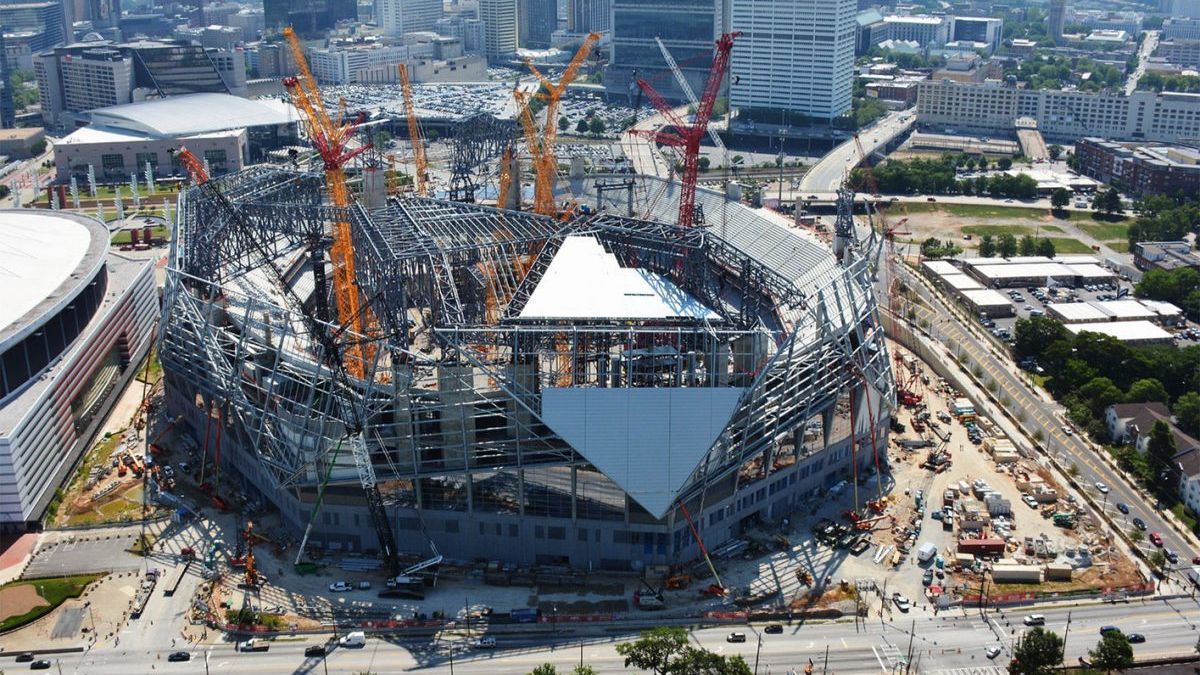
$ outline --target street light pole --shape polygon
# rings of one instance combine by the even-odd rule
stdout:
[[[762,641],[762,636],[758,635],[756,651],[754,671],[754,675],[758,675],[759,659],[761,651]]]
[[[1062,653],[1060,662],[1065,663],[1065,658],[1066,648],[1071,622],[1071,611],[1069,611],[1065,628],[1064,629],[1064,633],[1062,647]]]

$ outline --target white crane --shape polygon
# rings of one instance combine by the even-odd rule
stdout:
[[[692,106],[699,107],[698,99],[675,61],[665,45],[660,38],[656,37],[655,39],[663,55],[666,62],[672,71],[681,89],[684,93]],[[726,152],[726,148],[718,134],[713,126],[709,125],[707,129],[708,135],[716,147],[723,152]]]

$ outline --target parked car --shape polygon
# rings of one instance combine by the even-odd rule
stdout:
[[[328,589],[331,592],[347,592],[352,590],[352,586],[346,581],[338,581],[329,584]]]
[[[769,634],[783,634],[783,626],[780,624],[768,624],[764,629],[764,633]]]
[[[1122,502],[1118,502],[1115,507],[1123,514],[1129,514],[1130,511],[1128,505]]]
[[[1133,524],[1138,530],[1145,531],[1147,528],[1146,523],[1138,517],[1132,519]]]
[[[168,662],[185,662],[190,661],[191,657],[191,653],[184,651],[178,651],[171,653],[168,657]]]
[[[1160,533],[1156,532],[1152,532],[1149,536],[1150,541],[1157,547],[1163,547],[1164,541]]]
[[[746,637],[745,633],[741,632],[731,632],[727,637],[727,642],[732,643],[742,643],[746,642]]]
[[[1031,508],[1036,509],[1038,508],[1039,504],[1036,499],[1029,495],[1023,495],[1022,500],[1025,504]]]
[[[897,592],[893,596],[893,602],[897,608],[903,613],[907,613],[911,607],[911,603],[908,598]]]
[[[1094,486],[1100,493],[1104,494],[1108,494],[1109,490],[1108,486],[1104,483],[1100,481],[1095,481]]]
[[[1174,564],[1178,563],[1179,559],[1178,554],[1172,550],[1168,550],[1164,553],[1166,558],[1170,563]]]

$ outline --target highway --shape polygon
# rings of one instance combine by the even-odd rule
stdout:
[[[1146,31],[1143,41],[1138,54],[1138,64],[1135,72],[1131,73],[1125,84],[1125,95],[1129,95],[1136,91],[1140,78],[1145,72],[1145,65],[1157,46],[1159,38],[1159,31]]]
[[[1034,430],[1041,430],[1041,444],[1065,467],[1075,466],[1078,470],[1077,481],[1123,530],[1130,531],[1132,518],[1141,517],[1147,525],[1147,533],[1160,532],[1165,540],[1164,548],[1178,551],[1181,563],[1187,563],[1198,553],[1195,539],[1177,533],[1167,521],[1166,515],[1152,508],[1155,500],[1132,485],[1121,472],[1101,459],[1088,443],[1073,431],[1069,433],[1062,420],[1063,408],[1042,392],[1032,388],[1006,354],[984,337],[980,326],[974,322],[969,329],[963,322],[972,320],[962,315],[962,311],[949,306],[906,266],[899,265],[905,283],[928,302],[928,306],[913,305],[917,321],[928,321],[930,336],[950,347],[951,353],[961,349],[969,355],[969,364],[978,364],[984,374],[982,381],[996,381],[996,390],[1007,398],[1009,412],[1020,421],[1025,435],[1033,435]],[[1127,504],[1132,512],[1124,516],[1116,508],[1117,503]],[[1102,481],[1110,490],[1103,495],[1094,485]],[[1142,547],[1148,550],[1152,546],[1144,541]]]
[[[847,172],[862,160],[852,138],[836,147],[809,170],[801,180],[799,190],[804,193],[831,193],[836,191],[841,185]],[[877,121],[873,126],[859,135],[865,152],[869,154],[891,142],[895,137],[911,128],[916,118],[916,112],[912,109],[891,113]]]
[[[786,673],[789,668],[800,671],[809,659],[830,673],[877,673],[894,671],[910,653],[915,670],[926,673],[950,672],[1002,673],[1014,642],[1024,629],[1022,618],[1032,610],[981,613],[974,607],[943,612],[939,616],[917,608],[907,614],[895,613],[884,621],[873,615],[863,627],[851,621],[785,626],[784,634],[762,635],[760,626],[733,625],[692,631],[692,643],[721,654],[742,654],[753,667],[757,655],[761,672]],[[191,663],[169,663],[166,659],[172,649],[127,651],[107,647],[55,659],[64,673],[128,675],[135,673],[195,673],[207,659],[206,672],[268,673],[451,672],[451,644],[420,640],[371,639],[363,649],[334,649],[325,660],[303,657],[305,647],[321,641],[317,638],[275,642],[266,653],[237,653],[232,643],[193,648]],[[1101,604],[1037,609],[1047,620],[1047,628],[1067,637],[1066,660],[1073,663],[1098,642],[1100,626],[1115,625],[1127,633],[1144,633],[1148,642],[1133,646],[1138,658],[1191,654],[1196,642],[1200,611],[1192,598],[1166,600],[1159,599],[1115,605]],[[626,672],[614,646],[629,637],[563,635],[558,640],[546,635],[527,638],[499,636],[496,650],[468,650],[460,641],[453,653],[453,672],[462,674],[525,673],[544,661],[557,665],[562,673],[580,662],[581,644],[583,661],[602,673]],[[745,632],[748,641],[738,644],[726,643],[726,636],[733,630]],[[983,653],[987,646],[1000,646],[1005,653],[990,662]]]

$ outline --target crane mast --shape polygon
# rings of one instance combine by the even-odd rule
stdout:
[[[417,195],[428,196],[428,170],[423,137],[421,133],[413,101],[412,89],[407,67],[402,63],[397,66],[401,84],[410,141],[412,147],[415,169],[415,186]]]

